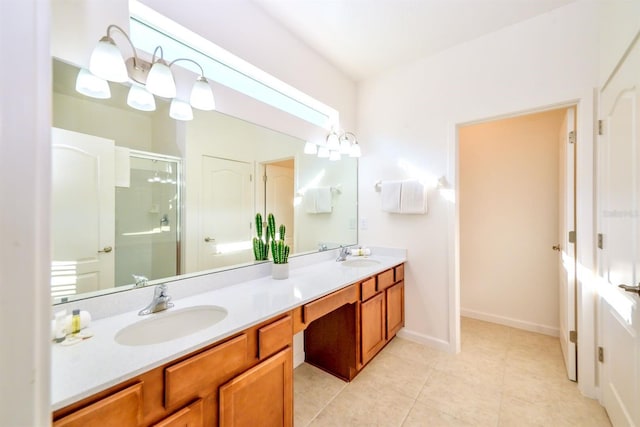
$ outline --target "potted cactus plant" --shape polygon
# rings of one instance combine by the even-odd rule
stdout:
[[[260,213],[256,213],[255,219],[256,229],[256,237],[253,238],[253,248],[255,260],[258,261],[268,260],[269,250],[270,245],[269,244],[270,240],[275,236],[275,223],[272,229],[268,222],[265,228],[262,220],[262,216]],[[268,214],[272,217],[274,215]]]
[[[288,259],[290,248],[285,242],[286,228],[284,224],[279,225],[279,231],[278,240],[273,239],[271,242],[271,249],[273,260],[272,277],[275,279],[288,279],[289,271]],[[273,220],[273,225],[275,229],[275,220]],[[274,218],[270,213],[270,219]]]

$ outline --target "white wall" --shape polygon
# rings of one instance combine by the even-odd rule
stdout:
[[[597,82],[597,31],[594,4],[588,1],[577,1],[559,9],[458,46],[431,57],[397,68],[382,76],[364,82],[359,86],[358,130],[364,155],[361,162],[359,195],[361,216],[367,218],[368,230],[362,230],[362,241],[408,248],[405,336],[454,351],[455,317],[451,307],[456,306],[455,281],[456,208],[436,192],[429,192],[429,214],[422,216],[396,216],[380,212],[379,193],[374,192],[373,183],[381,179],[407,178],[416,173],[399,166],[399,161],[404,160],[418,170],[438,176],[445,175],[452,188],[456,188],[456,136],[455,125],[579,99],[587,100],[581,106],[578,120],[589,126],[592,117],[588,100]],[[592,137],[586,127],[583,134],[587,142]]]
[[[49,3],[36,0],[25,0],[18,2],[0,2],[0,54],[19,63],[22,69],[17,73],[4,68],[0,73],[0,193],[4,205],[0,212],[0,289],[0,326],[3,341],[0,359],[0,426],[44,426],[50,423],[50,327],[51,301],[49,292],[50,270],[49,235],[50,210],[49,206],[50,166],[51,62],[49,58]]]
[[[559,334],[559,314],[558,305],[559,253],[551,250],[551,246],[559,241],[559,149],[561,126],[566,109],[561,109],[461,127],[459,131],[459,150],[460,262],[460,302],[462,315],[556,336]]]

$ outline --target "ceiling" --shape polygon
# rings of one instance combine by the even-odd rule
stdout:
[[[536,16],[570,3],[575,0],[252,0],[257,5],[294,35],[320,54],[355,81],[361,80],[383,72],[397,64],[405,63],[434,54],[453,46]]]

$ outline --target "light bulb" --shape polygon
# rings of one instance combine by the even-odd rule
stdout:
[[[187,121],[193,119],[193,112],[191,107],[189,103],[179,100],[174,98],[171,102],[170,109],[170,117],[174,119],[179,120]]]
[[[143,87],[134,83],[132,84],[128,94],[127,100],[127,104],[131,107],[139,110],[146,111],[155,111],[156,108],[155,99],[153,95]]]
[[[105,80],[116,82],[126,82],[128,78],[125,62],[120,51],[111,37],[106,36],[101,39],[93,50],[90,58],[89,67],[91,73]]]
[[[317,154],[318,148],[319,147],[315,144],[311,142],[307,141],[305,144],[304,149],[304,153],[307,154]]]
[[[361,156],[361,150],[359,145],[356,141],[356,143],[352,145],[350,155],[349,153],[349,157],[356,158],[362,157]]]
[[[215,102],[213,94],[210,86],[207,80],[204,76],[200,76],[195,82],[192,88],[190,99],[190,103],[192,107],[202,110],[206,111],[215,110]]]
[[[329,160],[332,161],[339,161],[341,158],[340,152],[338,151],[330,151]]]
[[[165,63],[158,61],[153,64],[148,74],[146,82],[146,87],[149,92],[158,96],[166,98],[174,98],[176,95],[176,88],[174,79],[170,69]]]
[[[329,158],[330,154],[329,149],[325,146],[319,146],[318,148],[317,157],[322,158]]]
[[[86,69],[80,69],[76,79],[76,84],[75,88],[77,92],[90,97],[101,99],[107,99],[111,97],[110,87],[107,81],[96,76]]]
[[[346,135],[344,135],[340,140],[340,146],[339,150],[340,154],[349,154],[351,151],[351,143]]]
[[[340,146],[340,142],[338,136],[334,131],[327,136],[327,148],[330,150],[339,150]]]

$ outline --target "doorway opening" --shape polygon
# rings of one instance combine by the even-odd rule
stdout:
[[[465,125],[458,128],[459,213],[460,263],[460,312],[464,329],[473,324],[473,319],[559,338],[569,379],[576,380],[576,347],[571,335],[576,330],[575,255],[575,239],[571,239],[569,232],[575,229],[575,107],[565,107]],[[469,335],[462,332],[462,351],[470,340]]]
[[[263,219],[272,212],[278,225],[282,224],[286,227],[285,242],[290,248],[290,253],[295,253],[294,231],[295,223],[294,207],[295,189],[295,158],[288,158],[275,161],[266,162],[262,164],[264,171],[263,177],[264,187],[263,191],[264,203]]]

